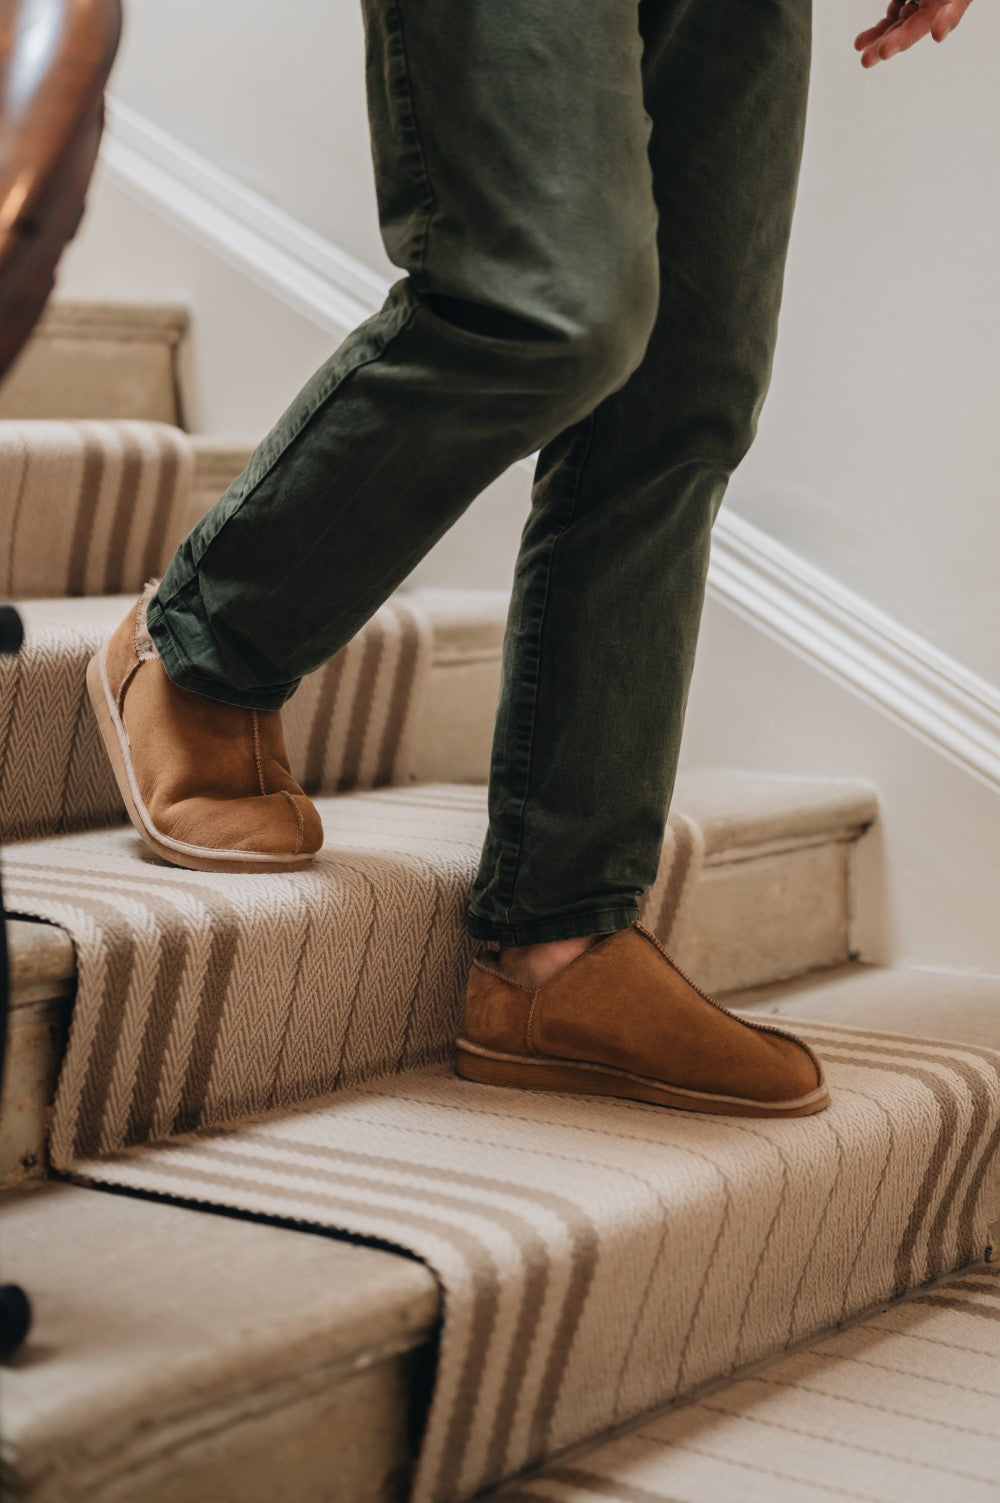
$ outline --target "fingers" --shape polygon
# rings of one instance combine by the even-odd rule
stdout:
[[[860,50],[876,41],[896,22],[903,7],[903,0],[889,0],[886,17],[872,27],[863,31],[856,36],[854,43],[856,49]]]
[[[907,49],[930,32],[932,23],[930,10],[910,4],[900,7],[899,19],[885,25],[879,36],[861,49],[861,62],[863,67],[868,68]]]
[[[909,48],[931,32],[932,18],[929,10],[922,8],[902,20],[872,49],[876,55],[871,61],[885,60]],[[866,61],[862,55],[862,62]]]
[[[946,0],[937,11],[932,22],[931,31],[932,38],[937,42],[943,41],[947,36],[958,24],[972,0]]]
[[[907,49],[929,34],[937,42],[943,41],[959,22],[972,0],[904,0],[890,0],[885,18],[874,26],[858,34],[853,44],[861,54],[860,61],[866,69]]]
[[[884,19],[874,26],[858,34],[855,39],[854,43],[856,50],[860,50],[876,41],[895,23],[888,19]]]

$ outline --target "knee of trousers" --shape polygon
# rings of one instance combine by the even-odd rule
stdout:
[[[621,278],[610,285],[605,282],[593,284],[578,301],[578,309],[569,343],[571,358],[571,395],[580,405],[583,413],[589,412],[603,399],[619,389],[642,363],[657,317],[660,289],[659,264],[655,256],[641,257],[633,254],[624,265]]]
[[[537,400],[562,424],[585,416],[606,396],[620,388],[642,361],[657,318],[660,292],[659,261],[654,241],[634,242],[626,246],[616,239],[615,247],[597,246],[585,257],[571,256],[561,265],[534,269],[523,285],[512,276],[500,303],[494,286],[488,295],[479,291],[478,278],[438,278],[432,290],[418,295],[434,314],[449,324],[500,337],[492,340],[492,368],[505,372],[506,361],[496,362],[497,351],[506,346],[508,359],[519,370],[530,361]]]

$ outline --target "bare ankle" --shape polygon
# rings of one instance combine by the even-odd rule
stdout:
[[[519,946],[501,946],[496,958],[497,968],[522,984],[540,986],[563,969],[598,940],[602,935],[594,934]]]

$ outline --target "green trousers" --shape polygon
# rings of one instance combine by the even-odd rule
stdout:
[[[770,377],[806,112],[812,0],[381,0],[364,0],[368,110],[381,230],[388,256],[404,271],[379,310],[350,334],[302,389],[231,486],[176,550],[150,607],[149,627],[172,680],[210,698],[269,710],[281,706],[301,680],[352,637],[480,493],[513,462],[538,451],[531,505],[522,531],[506,631],[489,782],[489,825],[466,911],[470,936],[515,945],[622,929],[638,918],[637,897],[654,882],[673,787],[703,601],[712,527],[730,475],[751,444]]]

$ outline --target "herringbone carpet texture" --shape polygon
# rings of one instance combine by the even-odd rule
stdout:
[[[452,1503],[732,1371],[982,1256],[993,1203],[1000,1122],[1000,1053],[830,1026],[797,1025],[827,1061],[833,1100],[826,1113],[796,1121],[709,1118],[630,1102],[490,1088],[459,1080],[447,1063],[414,1070],[212,1131],[75,1165],[82,1179],[343,1230],[406,1248],[431,1264],[444,1288],[444,1318],[436,1379],[413,1491],[413,1503]],[[737,1484],[713,1497],[745,1496]]]
[[[74,937],[79,988],[56,1096],[50,1151],[57,1168],[70,1168],[75,1158],[197,1127],[447,1057],[453,1047],[471,958],[478,947],[465,933],[465,907],[487,828],[486,788],[442,783],[318,799],[327,840],[314,865],[302,873],[241,875],[188,872],[157,861],[129,826],[12,844],[5,850],[5,897],[8,910],[57,922]],[[700,831],[679,812],[669,819],[657,881],[641,900],[649,927],[668,940],[701,865]]]
[[[731,1498],[746,1503],[945,1503],[995,1503],[1000,1496],[1000,1267],[982,1264],[858,1322],[691,1403],[652,1418],[594,1450],[564,1460],[494,1496],[497,1503],[714,1503]]]
[[[23,607],[27,645],[17,657],[0,658],[0,836],[5,842],[124,822],[125,813],[86,691],[86,662],[134,604],[134,594],[94,601],[34,601]],[[331,792],[410,782],[414,726],[432,662],[433,630],[428,616],[402,594],[392,596],[339,652],[304,680],[283,711],[291,767],[309,793]]]

